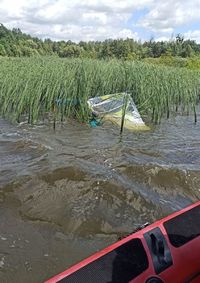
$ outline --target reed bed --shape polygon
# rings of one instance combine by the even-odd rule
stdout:
[[[149,115],[154,123],[158,123],[164,115],[167,119],[171,112],[180,111],[186,113],[193,111],[195,122],[197,119],[196,110],[196,106],[199,102],[200,94],[200,72],[196,71],[192,71],[182,68],[163,67],[135,61],[131,61],[123,62],[118,60],[104,61],[84,59],[63,59],[51,57],[38,57],[34,58],[0,58],[0,115],[13,121],[19,122],[26,117],[28,123],[35,123],[39,120],[47,116],[54,121],[54,126],[57,121],[62,121],[68,117],[74,117],[81,121],[88,121],[90,113],[87,103],[88,98],[112,93],[128,91],[132,96],[139,110],[142,113]]]

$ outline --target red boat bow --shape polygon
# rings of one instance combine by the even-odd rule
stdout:
[[[200,201],[196,203],[146,227],[138,232],[132,234],[84,260],[61,273],[46,281],[46,283],[144,283],[159,283],[163,282],[168,283],[196,283],[200,282]]]

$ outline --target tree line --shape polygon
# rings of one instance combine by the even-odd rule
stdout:
[[[101,59],[105,59],[114,58],[128,60],[151,58],[169,58],[173,57],[186,58],[192,58],[195,56],[200,56],[200,45],[193,40],[185,40],[181,34],[178,34],[175,39],[167,41],[160,41],[158,42],[153,39],[143,42],[135,40],[131,38],[123,39],[109,39],[102,41],[91,41],[87,42],[81,41],[78,43],[72,42],[71,40],[65,41],[54,41],[48,38],[48,39],[43,40],[24,33],[18,28],[14,28],[11,30],[7,28],[2,24],[0,24],[0,56],[18,57],[29,56],[27,57],[38,55],[56,55],[63,58],[68,57],[73,57]]]

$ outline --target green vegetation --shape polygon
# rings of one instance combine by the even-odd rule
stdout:
[[[179,33],[174,40],[166,42],[156,42],[152,40],[142,43],[133,39],[96,41],[75,43],[70,41],[60,41],[56,42],[49,39],[44,40],[22,33],[20,29],[9,30],[0,23],[0,115],[19,122],[26,118],[29,123],[34,123],[38,120],[48,117],[55,122],[58,120],[62,121],[67,117],[74,117],[82,121],[87,121],[89,117],[87,102],[88,97],[126,91],[131,93],[136,104],[141,112],[149,115],[155,123],[159,122],[162,116],[169,117],[170,112],[177,111],[188,113],[192,110],[196,121],[196,106],[199,102],[200,74],[200,45],[191,40],[185,40]]]
[[[52,57],[10,58],[0,57],[0,113],[2,116],[13,120],[19,122],[26,118],[29,123],[34,123],[38,120],[48,116],[55,121],[62,121],[67,117],[75,117],[81,121],[87,121],[89,114],[87,103],[88,97],[103,95],[127,90],[132,96],[141,113],[151,115],[153,122],[158,123],[163,116],[168,117],[171,111],[181,111],[187,113],[192,110],[196,118],[196,105],[199,101],[200,87],[200,72],[197,70],[189,70],[185,68],[175,68],[149,64],[138,61],[105,60],[79,59],[63,59],[51,56]]]
[[[179,33],[174,40],[157,42],[152,39],[143,43],[130,38],[114,40],[110,39],[103,41],[92,41],[75,43],[69,40],[67,41],[53,41],[49,39],[42,40],[36,37],[32,37],[29,35],[22,33],[21,30],[16,28],[12,30],[7,29],[6,27],[0,24],[0,56],[19,57],[29,57],[39,55],[55,55],[62,58],[79,58],[102,59],[108,59],[138,60],[142,60],[146,58],[152,59],[150,63],[156,63],[165,64],[171,66],[187,66],[188,60],[193,57],[196,62],[197,57],[200,58],[200,44],[198,44],[193,40],[185,40]],[[191,61],[189,65],[191,66]]]

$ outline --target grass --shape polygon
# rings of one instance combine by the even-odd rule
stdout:
[[[125,62],[114,60],[108,61],[104,61],[84,59],[62,59],[54,57],[38,57],[34,58],[0,58],[0,114],[4,117],[19,122],[25,117],[29,123],[34,123],[48,115],[53,120],[55,126],[56,121],[62,121],[69,117],[74,117],[81,121],[87,121],[89,117],[89,110],[87,104],[88,98],[118,92],[128,91],[132,96],[140,112],[150,115],[154,123],[158,123],[164,115],[167,119],[171,112],[180,111],[186,113],[193,111],[195,120],[197,119],[196,112],[196,106],[199,102],[200,94],[200,71],[196,70],[189,70],[185,68],[176,68],[160,66],[134,61],[129,61]]]

